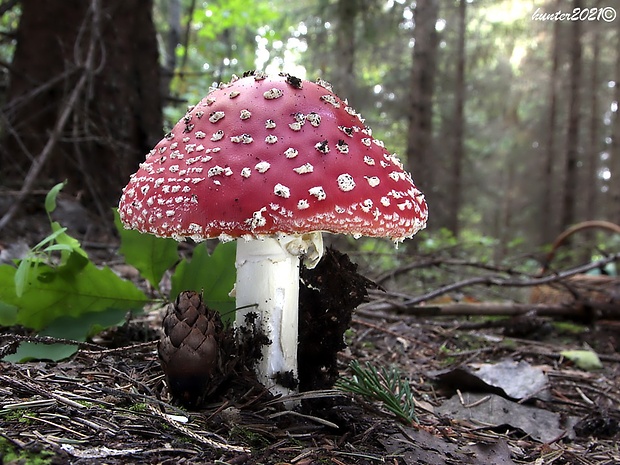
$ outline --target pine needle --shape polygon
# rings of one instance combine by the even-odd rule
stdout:
[[[336,383],[336,387],[342,390],[357,394],[369,400],[381,402],[385,409],[391,412],[403,423],[410,424],[417,421],[414,398],[410,387],[409,380],[402,378],[400,370],[393,366],[389,368],[383,367],[378,368],[367,362],[363,368],[358,361],[352,361],[349,366],[354,375],[350,378],[340,378]]]

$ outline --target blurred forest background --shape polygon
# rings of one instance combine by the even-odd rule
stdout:
[[[213,84],[250,69],[287,72],[311,80],[320,77],[332,83],[336,92],[350,101],[391,151],[400,154],[429,201],[430,221],[421,241],[477,241],[497,260],[520,248],[530,250],[549,243],[565,228],[584,219],[606,219],[620,224],[620,19],[615,17],[614,2],[598,0],[549,1],[505,0],[298,0],[1,0],[0,5],[0,189],[0,230],[25,211],[28,197],[68,178],[67,191],[93,214],[108,219],[128,178],[148,151],[184,113],[187,106],[197,102]],[[580,8],[595,20],[560,21],[542,20],[544,13],[570,12]]]

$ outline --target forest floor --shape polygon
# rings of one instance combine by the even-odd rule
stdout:
[[[425,317],[395,310],[354,313],[351,330],[347,332],[348,348],[337,355],[340,374],[350,378],[349,363],[354,360],[377,367],[393,367],[408,379],[418,418],[408,424],[398,420],[379,403],[335,389],[302,394],[301,408],[291,411],[283,409],[281,403],[252,388],[240,394],[238,389],[225,390],[194,412],[172,405],[155,349],[162,317],[161,309],[132,320],[124,326],[104,333],[97,342],[104,349],[82,348],[69,360],[56,363],[42,361],[18,364],[0,363],[0,464],[112,464],[135,463],[170,464],[375,464],[539,464],[620,464],[619,434],[620,410],[620,322],[608,320],[583,323],[528,315],[521,318],[473,317]],[[603,368],[583,370],[560,352],[586,348],[598,353]]]

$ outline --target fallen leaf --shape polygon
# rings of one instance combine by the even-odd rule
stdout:
[[[544,443],[552,441],[564,435],[570,437],[574,436],[573,425],[580,419],[576,417],[568,417],[536,407],[519,404],[494,394],[463,393],[460,398],[457,394],[435,409],[437,413],[448,417],[452,419],[469,421],[475,424],[484,424],[486,428],[493,428],[505,425],[521,430],[534,439]],[[460,402],[462,397],[464,404]]]
[[[548,378],[542,366],[533,366],[524,361],[505,360],[498,363],[491,364],[481,363],[473,363],[455,368],[429,373],[439,381],[449,385],[455,389],[483,391],[502,395],[519,400],[535,397],[544,400],[549,399],[550,395],[547,388]]]
[[[398,433],[378,439],[390,455],[399,457],[407,465],[417,465],[421,464],[432,465],[448,465],[459,463],[474,465],[486,465],[491,463],[497,465],[516,465],[511,456],[511,452],[506,442],[502,440],[491,443],[456,443],[422,430],[402,428],[403,433]]]
[[[587,371],[591,371],[601,369],[603,368],[602,364],[598,356],[595,352],[588,350],[568,350],[560,352],[563,357],[573,362],[577,367]]]

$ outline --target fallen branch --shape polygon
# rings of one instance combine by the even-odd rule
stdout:
[[[385,293],[378,291],[369,290],[369,294],[384,297],[395,297],[402,298],[402,301],[387,302],[383,302],[383,309],[394,308],[396,309],[412,307],[423,302],[429,301],[440,296],[463,288],[477,285],[481,285],[503,287],[530,287],[562,281],[567,278],[594,269],[600,268],[609,263],[620,260],[620,253],[616,253],[602,259],[561,272],[547,276],[531,278],[520,278],[516,279],[499,276],[482,276],[471,278],[446,285],[419,296],[408,296],[403,294]],[[369,306],[376,306],[376,303],[371,302],[366,304],[363,304],[358,308],[365,309]]]
[[[578,305],[550,305],[542,304],[496,303],[458,303],[423,305],[402,305],[384,301],[371,302],[356,310],[356,314],[364,316],[376,316],[376,312],[393,311],[410,315],[431,317],[446,316],[517,316],[532,313],[538,316],[561,317],[576,317],[581,318],[590,316],[593,310],[598,310],[603,318],[620,318],[620,307],[616,305],[605,305],[598,303],[582,303]]]

